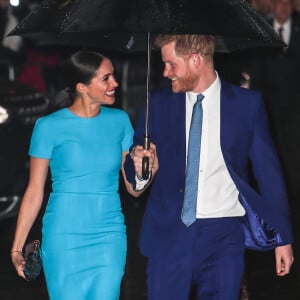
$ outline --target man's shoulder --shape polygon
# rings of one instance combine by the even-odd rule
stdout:
[[[261,92],[258,90],[250,88],[245,88],[228,82],[222,79],[221,80],[221,88],[222,92],[233,93],[237,95],[242,95],[246,97],[261,97]]]
[[[300,14],[293,14],[291,17],[291,21],[292,21],[291,23],[293,28],[295,28],[299,29],[300,25]],[[298,30],[297,31],[298,33]]]
[[[164,96],[171,96],[182,95],[185,93],[174,93],[170,87],[164,87],[166,88],[155,89],[151,91],[151,96],[155,97]]]
[[[178,100],[180,101],[185,98],[185,93],[174,93],[171,88],[160,88],[162,89],[158,89],[151,91],[151,100],[153,103],[160,102],[160,104],[167,103],[170,101],[174,102],[174,101]]]
[[[222,81],[221,82],[221,100],[228,105],[233,105],[239,108],[250,110],[254,109],[259,106],[264,105],[264,101],[261,92],[257,90],[246,88],[240,87],[236,85]]]

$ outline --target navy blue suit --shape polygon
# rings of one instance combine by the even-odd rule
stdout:
[[[281,174],[281,168],[275,152],[262,99],[259,92],[236,87],[221,80],[221,148],[227,168],[239,192],[240,200],[247,212],[242,223],[245,235],[245,246],[252,249],[263,250],[271,249],[277,246],[292,243],[292,237],[289,210],[284,180]],[[186,153],[185,104],[185,93],[175,94],[169,89],[151,93],[150,104],[150,131],[151,141],[156,144],[159,163],[159,169],[153,182],[146,208],[140,238],[140,246],[142,253],[150,258],[158,256],[162,253],[178,255],[188,250],[195,238],[195,226],[185,227],[180,217],[182,209],[185,183]],[[144,129],[144,117],[142,117],[136,130],[133,144],[142,144]],[[134,175],[133,164],[128,156],[125,165],[125,170],[129,181],[134,183]],[[251,162],[257,186],[256,190],[249,184],[248,167],[249,160]]]

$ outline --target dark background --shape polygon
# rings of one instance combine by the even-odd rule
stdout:
[[[9,108],[9,113],[12,117],[12,121],[6,124],[0,124],[0,212],[6,204],[1,198],[8,194],[17,194],[21,197],[27,181],[28,171],[28,159],[27,152],[31,131],[36,117],[47,113],[58,108],[60,104],[60,97],[56,94],[62,87],[60,62],[78,49],[66,47],[36,47],[26,40],[26,46],[19,54],[17,59],[10,57],[5,59],[6,52],[0,47],[1,60],[0,69],[0,107]],[[299,101],[285,108],[286,117],[293,120],[296,126],[289,130],[289,145],[288,160],[280,150],[279,157],[282,162],[288,189],[295,241],[294,242],[295,262],[288,276],[280,278],[275,275],[274,255],[273,251],[263,252],[246,251],[245,283],[251,300],[300,300],[300,241],[299,237],[300,219],[299,203],[300,199],[299,164],[299,151],[297,147],[300,141],[299,126],[300,116],[299,109],[300,97]],[[120,190],[123,210],[127,227],[128,243],[128,250],[126,270],[121,289],[121,300],[147,300],[146,279],[146,259],[140,255],[138,247],[138,239],[147,196],[144,195],[138,199],[129,196],[120,181]],[[145,53],[138,53],[128,54],[102,51],[113,60],[116,78],[120,85],[118,89],[117,100],[115,106],[127,110],[135,127],[140,112],[145,103],[146,93],[146,72],[147,58]],[[17,205],[9,217],[0,217],[0,300],[7,300],[48,300],[43,274],[36,280],[32,282],[27,282],[18,277],[11,263],[9,254],[15,227],[17,209]],[[254,67],[252,58],[260,55],[258,50],[252,49],[248,51],[232,53],[217,54],[215,60],[218,74],[230,82],[240,85],[241,73]],[[157,51],[153,51],[151,69],[151,89],[163,87],[169,83],[161,77],[163,67],[160,59],[160,55]],[[24,70],[24,66],[30,67],[36,77],[33,81],[44,80],[45,88],[38,86],[31,86],[32,90],[20,88],[18,77]],[[41,237],[41,222],[42,210],[30,234],[28,241]],[[15,12],[21,18],[28,9],[25,4],[38,1],[23,0],[21,8]],[[15,80],[8,80],[8,67],[13,67],[16,73]],[[30,60],[28,55],[33,48],[35,52],[35,61]],[[24,96],[38,93],[38,97],[33,100]],[[48,61],[54,57],[58,59],[58,63],[53,65]],[[253,73],[251,80],[256,81],[261,74]],[[283,146],[279,138],[277,144],[279,151]],[[275,138],[278,134],[276,127],[273,132]],[[14,99],[11,90],[16,93]],[[269,107],[273,107],[272,103],[267,103]],[[47,201],[45,196],[44,208]]]

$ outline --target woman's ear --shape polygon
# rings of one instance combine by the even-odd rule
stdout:
[[[82,83],[77,83],[76,86],[76,91],[81,94],[85,93],[86,91],[86,85]]]

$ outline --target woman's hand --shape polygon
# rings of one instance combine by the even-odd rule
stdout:
[[[24,254],[20,251],[11,251],[11,259],[14,266],[19,276],[25,279],[24,270],[25,265],[25,261],[23,255]]]
[[[14,266],[19,276],[25,278],[25,275],[23,273],[25,262],[23,255],[22,250],[27,238],[29,232],[40,210],[43,201],[44,195],[44,187],[48,172],[49,161],[50,160],[32,157],[30,159],[30,179],[23,197],[19,211],[15,234],[14,240],[12,245],[11,258]]]

